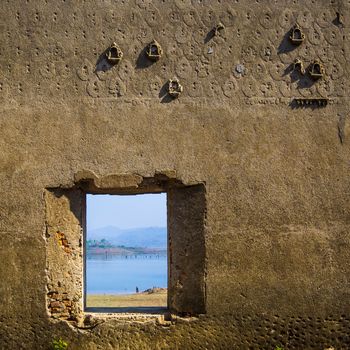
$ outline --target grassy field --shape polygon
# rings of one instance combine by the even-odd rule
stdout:
[[[92,295],[94,294],[87,295],[86,303],[87,303],[86,307],[151,307],[167,307],[167,289],[160,291],[152,293],[142,292],[144,293],[121,295]]]

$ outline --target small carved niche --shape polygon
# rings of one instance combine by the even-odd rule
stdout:
[[[159,43],[155,40],[153,40],[148,46],[146,52],[147,57],[151,60],[154,61],[156,61],[160,59],[163,53],[163,51]]]
[[[297,24],[291,29],[291,30],[289,38],[291,42],[295,45],[299,45],[304,41],[305,37],[305,35]]]
[[[113,43],[107,51],[106,53],[106,57],[109,63],[114,64],[118,63],[122,58],[123,57],[123,53],[116,43]]]
[[[295,60],[293,64],[293,68],[295,71],[299,71],[303,76],[305,73],[305,69],[302,61],[299,58],[295,59]]]
[[[317,60],[315,60],[312,64],[309,71],[310,76],[315,80],[322,78],[324,76],[325,72],[324,68],[321,63]]]
[[[182,86],[177,78],[172,78],[174,79],[169,79],[168,86],[168,91],[169,95],[175,98],[179,97],[179,96],[183,91],[183,86]]]
[[[222,31],[226,28],[225,27],[223,23],[219,22],[214,28],[214,34],[215,36],[219,35],[221,31]]]

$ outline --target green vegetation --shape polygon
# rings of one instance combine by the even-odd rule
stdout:
[[[112,243],[105,239],[100,239],[102,240],[88,240],[86,241],[87,247],[88,249],[97,248],[107,249],[110,248],[118,248],[127,250],[131,251],[135,251],[138,252],[138,251],[143,249],[147,249],[148,248],[134,247],[122,245],[116,245]]]
[[[114,245],[105,239],[100,239],[102,240],[87,240],[86,244],[88,249],[91,248],[110,248],[114,247]]]
[[[285,350],[282,348],[284,347],[276,346],[274,350]]]
[[[162,255],[166,254],[166,248],[162,248],[140,247],[136,246],[136,247],[119,244],[117,245],[112,243],[105,238],[98,240],[87,240],[86,242],[88,255],[103,254],[124,256],[137,255]]]
[[[68,343],[64,341],[60,338],[61,339],[56,340],[58,339],[53,340],[52,345],[53,350],[66,350],[68,347]]]
[[[101,228],[94,230],[88,230],[87,237],[88,240],[96,240],[100,241],[104,239],[112,243],[115,247],[119,246],[132,247],[147,247],[158,248],[166,249],[167,245],[167,227],[142,227],[130,229],[122,229],[111,226],[107,227]]]

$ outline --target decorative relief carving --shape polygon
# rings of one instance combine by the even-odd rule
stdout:
[[[218,16],[216,12],[214,11],[212,7],[209,6],[205,8],[201,15],[201,19],[204,25],[208,28],[213,28],[213,27],[218,21]]]
[[[69,78],[71,79],[73,77],[72,72],[72,68],[74,65],[74,63],[70,60],[71,61],[63,62],[61,61],[56,63],[55,68],[56,73],[57,77],[61,80],[65,80]]]
[[[190,41],[190,37],[191,33],[189,32],[187,27],[183,26],[179,26],[176,31],[175,34],[175,39],[178,44],[184,44]]]
[[[168,12],[167,17],[167,19],[171,24],[176,25],[182,22],[183,20],[183,18],[181,12],[180,13],[179,9],[172,9]]]
[[[240,22],[242,26],[250,26],[253,22],[255,26],[257,22],[257,16],[253,9],[249,8],[246,11],[244,10],[241,11],[239,18],[240,18]]]
[[[298,87],[297,89],[299,93],[301,96],[310,98],[316,95],[316,86],[314,85],[310,85],[310,83],[307,77],[304,79],[299,81],[298,83]]]
[[[332,22],[334,18],[334,16],[330,10],[326,9],[321,11],[315,17],[315,23],[317,23],[317,25],[323,28],[327,28],[332,25]]]
[[[305,45],[304,45],[298,49],[298,52],[297,52],[300,58],[307,62],[309,62],[316,57],[316,52],[313,46],[308,43]]]
[[[286,66],[282,63],[277,61],[277,62],[274,61],[269,64],[270,66],[269,71],[270,75],[275,81],[279,81],[284,79],[286,75]]]
[[[244,81],[242,83],[242,90],[243,94],[247,97],[251,97],[256,96],[257,92],[257,84],[256,80],[251,77],[250,78],[244,79]]]
[[[184,13],[183,18],[184,23],[189,27],[194,27],[200,23],[200,21],[198,13],[196,10],[190,7],[189,6],[189,10]]]
[[[308,41],[313,45],[318,46],[322,44],[324,40],[324,37],[321,28],[315,24],[312,28],[309,29],[308,34]]]
[[[298,52],[295,50],[290,51],[282,52],[278,53],[278,57],[282,63],[287,64],[291,64],[298,56]]]
[[[203,89],[201,83],[195,80],[191,80],[189,84],[187,88],[186,86],[186,91],[188,91],[188,95],[193,98],[203,97]]]
[[[281,41],[281,38],[283,38],[285,34],[285,31],[278,27],[275,27],[267,31],[267,37],[270,43],[271,42],[275,47],[276,43],[277,43]],[[276,50],[279,51],[279,49]]]
[[[296,20],[292,10],[290,9],[285,9],[279,17],[278,15],[278,22],[281,28],[282,29],[286,29],[290,28],[295,21]]]
[[[186,10],[192,6],[191,0],[175,0],[174,2],[178,9],[182,10]]]
[[[260,87],[260,91],[263,97],[272,97],[276,95],[276,87],[275,82],[271,79],[267,79],[261,83]]]
[[[222,24],[226,27],[230,27],[232,26],[236,23],[237,19],[237,13],[234,9],[229,6],[224,9],[223,9],[219,15],[219,18]]]
[[[180,60],[177,64],[176,71],[176,73],[180,78],[184,78],[189,77],[192,75],[193,75],[194,70],[189,61],[184,57],[180,59]]]
[[[236,94],[238,90],[238,85],[236,79],[232,78],[230,78],[224,83],[223,88],[223,92],[225,96],[230,98]]]
[[[337,84],[332,83],[334,87],[333,95],[338,97],[342,97],[346,96],[347,97],[349,96],[350,86],[350,81],[346,78],[341,78],[335,83]]]
[[[117,77],[111,77],[108,82],[108,93],[116,97],[121,97],[125,95],[126,91],[126,86],[122,80]]]
[[[269,9],[267,9],[263,11],[259,18],[259,21],[262,27],[266,29],[269,29],[274,27],[275,23],[275,17],[271,10]]]
[[[143,21],[140,11],[136,8],[132,9],[125,16],[127,20],[131,27],[139,26]],[[112,23],[118,23],[114,17],[112,19]]]
[[[198,77],[203,79],[205,78],[209,78],[212,74],[211,72],[212,70],[208,63],[200,61],[201,62],[197,62],[197,64],[195,70],[197,74]]]
[[[313,22],[313,18],[311,13],[307,10],[304,10],[300,11],[297,17],[297,22],[300,27],[308,29],[309,28],[310,28]]]
[[[150,27],[155,27],[160,23],[162,22],[162,17],[159,11],[153,4],[154,3],[150,3],[147,7],[145,16],[144,17],[145,20]]]
[[[294,95],[295,95],[294,87],[295,86],[290,83],[291,82],[281,81],[279,85],[279,90],[281,93],[283,97],[288,97],[288,98],[293,96]]]
[[[254,62],[256,59],[258,55],[258,51],[256,47],[253,45],[249,44],[245,44],[242,48],[241,53],[242,60],[243,60],[248,63]]]
[[[49,80],[53,80],[54,79],[56,75],[56,71],[55,64],[52,62],[47,62],[47,63],[42,65],[39,69],[39,72],[42,78]],[[12,72],[15,73],[15,72],[16,71]],[[11,71],[10,73],[12,73]]]
[[[330,45],[335,46],[341,45],[341,44],[343,40],[342,35],[339,29],[340,28],[329,27],[331,28],[328,28],[324,29],[324,35],[326,40]]]
[[[204,42],[204,40],[207,34],[207,28],[203,26],[198,27],[192,28],[193,30],[192,35],[192,39],[201,49]]]
[[[344,73],[344,71],[341,64],[338,61],[334,60],[331,64],[327,65],[327,67],[328,73],[333,80],[337,80],[342,77],[343,77]]]
[[[123,59],[118,65],[118,74],[120,78],[124,81],[126,81],[132,78],[134,74],[134,67],[132,63],[128,60],[127,59]]]
[[[173,43],[168,43],[166,50],[166,52],[168,56],[173,58],[174,57],[182,57],[183,53],[182,49],[177,44]]]
[[[349,58],[348,57],[345,47],[342,45],[343,46],[334,47],[332,51],[333,51],[335,59],[334,62],[336,61],[342,68],[344,72],[345,73],[346,73],[346,69],[349,65],[347,63]],[[345,37],[344,39],[344,43],[345,43],[347,39]]]
[[[268,42],[263,45],[262,46],[260,50],[260,56],[265,62],[274,61],[277,55],[276,52],[276,50],[273,44],[269,42]]]
[[[103,69],[101,70],[95,69],[95,72],[94,72],[100,81],[104,81],[111,77],[111,71],[108,69]]]
[[[347,21],[344,16],[333,23],[338,18],[332,10],[314,9],[314,5],[303,8],[298,4],[292,9],[265,8],[261,11],[253,8],[245,9],[239,6],[233,10],[230,6],[192,6],[191,0],[178,0],[167,13],[168,22],[158,28],[157,23],[164,22],[155,1],[139,1],[134,9],[117,3],[99,17],[93,9],[83,14],[79,8],[71,12],[71,20],[79,30],[67,28],[55,38],[55,31],[63,20],[57,8],[34,14],[33,21],[45,27],[41,34],[29,33],[27,28],[20,34],[32,42],[13,48],[13,59],[3,66],[4,82],[9,77],[18,76],[21,86],[10,85],[24,96],[31,87],[31,78],[36,71],[42,76],[41,86],[35,88],[42,93],[51,88],[58,96],[65,94],[79,95],[84,89],[93,97],[129,96],[159,98],[159,92],[170,73],[174,71],[186,88],[186,96],[204,98],[213,96],[217,99],[235,96],[239,98],[251,97],[264,98],[276,97],[311,96],[315,93],[322,96],[344,96],[345,76],[349,75],[350,49],[347,39],[349,32],[339,21]],[[154,37],[166,44],[165,50],[167,57],[158,64],[140,68],[136,62],[143,48]],[[128,43],[124,57],[115,43],[103,56],[108,69],[94,66],[99,54],[98,41],[108,42],[117,36],[119,45]],[[156,62],[162,56],[163,50],[155,41],[147,56]],[[4,28],[3,46],[13,42],[12,28]],[[30,65],[21,62],[30,49]],[[208,30],[213,29],[215,35],[206,43]],[[44,55],[48,64],[38,66],[36,62],[41,62]],[[80,40],[84,45],[72,45],[73,39]],[[45,24],[48,18],[54,23],[51,27]],[[70,84],[66,84],[67,79],[76,79]],[[295,24],[294,33],[288,30]],[[85,17],[90,27],[84,26]],[[326,77],[322,65],[328,70]],[[320,66],[314,65],[314,60],[319,62]],[[310,74],[303,76],[304,69]],[[23,14],[19,13],[18,17],[24,19]],[[25,74],[26,82],[20,79]],[[1,48],[0,59],[4,59]],[[292,73],[293,69],[301,73]],[[118,62],[114,69],[109,69]]]
[[[260,81],[266,76],[267,72],[267,70],[264,62],[260,59],[255,62],[249,65],[248,70],[254,78]],[[238,64],[235,68],[235,71],[237,71]]]
[[[77,76],[78,76],[80,80],[84,81],[88,80],[91,75],[93,72],[93,67],[91,63],[86,59],[85,59],[81,65],[77,70]]]
[[[153,98],[154,97],[159,97],[160,92],[163,84],[162,85],[162,80],[157,76],[155,76],[149,83],[149,90]]]
[[[103,84],[97,77],[92,77],[94,78],[89,79],[86,89],[88,94],[92,97],[95,98],[102,97],[103,93],[103,89],[104,85]]]
[[[325,64],[328,62],[332,62],[335,58],[334,59],[334,54],[333,50],[332,50],[328,47],[327,47],[322,46],[317,49],[317,57]]]
[[[203,86],[205,92],[208,97],[214,97],[219,98],[223,95],[223,91],[222,90],[221,85],[216,79],[212,79]]]
[[[324,98],[296,98],[298,99],[294,99],[295,105],[298,107],[323,107],[327,106],[328,102],[328,99]]]
[[[201,47],[194,43],[190,43],[183,47],[183,53],[187,59],[191,61],[198,60],[202,53]]]
[[[328,97],[332,96],[334,90],[334,86],[332,81],[329,79],[323,79],[317,86],[317,90],[319,94],[323,97]]]
[[[146,9],[151,3],[152,5],[152,0],[135,0],[137,6],[141,9]]]
[[[165,82],[168,78],[168,72],[174,71],[174,63],[171,61],[167,62],[162,62],[160,66],[158,72],[158,74]]]

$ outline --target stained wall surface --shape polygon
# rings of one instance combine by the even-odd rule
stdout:
[[[346,0],[226,0],[163,0],[99,1],[3,0],[0,4],[0,194],[0,349],[48,349],[53,340],[60,337],[69,343],[69,349],[224,349],[273,348],[279,344],[286,349],[321,349],[331,346],[344,349],[350,347],[350,177],[349,79],[350,75],[350,1]],[[47,266],[53,251],[49,241],[48,221],[51,214],[79,233],[76,218],[62,216],[58,205],[50,215],[45,200],[48,189],[74,189],[88,172],[108,183],[109,176],[126,188],[131,177],[154,178],[159,174],[188,186],[200,184],[205,186],[205,295],[205,314],[140,319],[87,316],[82,325],[53,317],[48,308],[48,277],[53,265]],[[122,51],[124,56],[118,64],[110,65],[104,53],[114,41]],[[148,43],[156,39],[164,53],[158,61],[149,61],[145,55]],[[167,94],[167,82],[176,76],[184,90],[177,99]],[[291,29],[296,23],[306,37],[300,45],[293,45],[289,39]],[[315,80],[309,75],[315,60],[324,68],[324,76]],[[67,269],[62,269],[62,280],[71,279]],[[294,63],[297,58],[303,63],[305,74]],[[71,213],[81,210],[78,199]],[[63,233],[69,238],[73,231]]]

